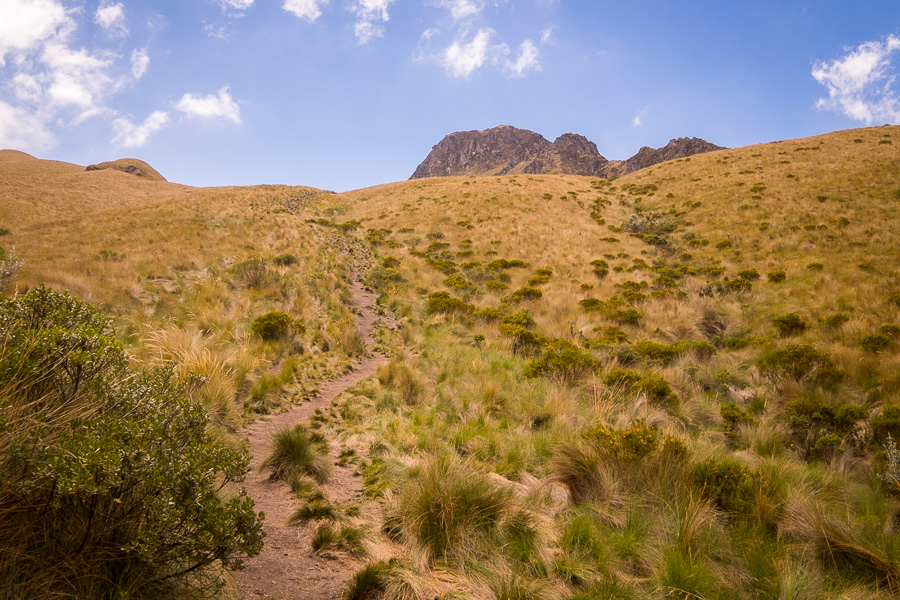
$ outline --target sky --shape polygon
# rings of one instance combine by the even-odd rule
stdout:
[[[627,159],[644,146],[661,147],[674,137],[700,137],[728,148],[900,121],[900,3],[896,0],[728,1],[483,0],[0,0],[0,148],[14,148],[44,158],[85,165],[125,157],[142,158],[171,181],[194,186],[288,184],[343,191],[407,179],[436,143],[453,131],[478,130],[506,124],[535,131],[552,140],[568,131],[585,135],[609,159]]]

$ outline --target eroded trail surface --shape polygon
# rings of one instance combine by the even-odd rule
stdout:
[[[300,503],[285,483],[269,481],[267,474],[260,471],[259,466],[269,449],[272,434],[278,429],[306,422],[316,409],[326,410],[333,398],[354,384],[373,375],[387,357],[379,353],[372,352],[344,376],[323,384],[317,397],[286,412],[275,415],[268,421],[257,421],[245,429],[251,455],[251,470],[246,479],[245,485],[258,510],[265,513],[264,527],[266,534],[264,549],[261,554],[247,561],[245,569],[234,574],[241,599],[314,600],[335,600],[356,568],[339,559],[324,557],[312,551],[309,542],[315,526],[312,522],[301,526],[287,524],[288,517]],[[324,487],[329,498],[336,503],[364,503],[361,478],[353,475],[355,468],[349,465],[334,468],[329,482]],[[351,288],[360,333],[368,348],[372,348],[375,323],[380,317],[374,312],[375,294],[363,288],[355,271]],[[332,444],[333,459],[337,458],[337,444]],[[374,508],[364,506],[363,514]]]

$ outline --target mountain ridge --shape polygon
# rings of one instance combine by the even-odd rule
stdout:
[[[657,149],[646,146],[641,148],[637,154],[625,160],[610,160],[600,154],[595,144],[580,134],[564,133],[551,142],[536,132],[507,125],[501,125],[489,129],[454,132],[444,137],[418,166],[410,179],[459,175],[489,175],[562,173],[606,178],[617,177],[664,161],[691,156],[695,154],[726,149],[699,138],[674,138],[664,147]]]

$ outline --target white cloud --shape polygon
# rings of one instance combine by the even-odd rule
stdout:
[[[235,12],[239,15],[243,13],[243,11],[249,9],[254,4],[254,0],[218,0],[219,5],[221,6],[222,10],[229,12]]]
[[[383,28],[377,23],[382,22],[387,22],[389,19],[388,7],[396,1],[394,0],[358,0],[353,9],[357,16],[357,20],[354,27],[355,34],[360,44],[365,44],[373,38],[383,36]]]
[[[539,51],[537,47],[530,39],[525,39],[520,46],[518,54],[515,61],[505,60],[505,67],[510,76],[519,78],[524,76],[530,71],[541,71],[541,66],[539,60]],[[505,51],[508,52],[508,47]]]
[[[0,66],[4,66],[6,55],[12,53],[32,50],[42,42],[56,33],[62,27],[70,23],[62,4],[54,0],[3,0],[3,17],[0,21]]]
[[[632,127],[641,127],[643,118],[647,113],[650,107],[645,107],[639,111],[637,115],[633,118],[632,123]]]
[[[131,56],[131,72],[134,79],[138,80],[142,78],[149,68],[150,59],[146,48],[132,50]]]
[[[205,119],[222,119],[229,120],[237,124],[241,123],[239,108],[228,92],[228,86],[224,86],[217,93],[202,97],[196,97],[189,93],[185,94],[174,107],[189,117]]]
[[[440,34],[440,30],[432,27],[427,29],[420,35],[420,39],[425,41],[429,40],[436,35]]]
[[[24,110],[6,103],[0,100],[0,148],[12,148],[29,151],[42,151],[52,147],[54,142],[52,134],[47,130],[43,119]]]
[[[483,1],[469,0],[442,0],[441,5],[449,10],[453,19],[457,21],[480,14],[484,7]]]
[[[900,123],[900,104],[894,96],[892,89],[895,79],[891,72],[891,55],[900,49],[900,38],[890,34],[884,42],[871,41],[863,43],[840,58],[825,62],[817,62],[811,71],[812,76],[828,90],[828,98],[820,98],[815,106],[821,109],[829,109],[870,125],[875,122]]]
[[[329,0],[284,0],[282,8],[288,12],[311,23],[315,22],[322,15],[321,8],[327,4]]]
[[[146,144],[150,136],[157,132],[170,123],[168,113],[164,111],[154,111],[142,124],[136,125],[127,118],[118,118],[113,121],[113,126],[117,135],[113,138],[112,143],[117,146],[127,148],[133,148],[142,146]]]
[[[442,62],[450,76],[468,78],[475,70],[482,67],[486,59],[490,39],[494,32],[490,29],[480,29],[469,43],[463,45],[457,40],[443,52]]]
[[[41,57],[42,62],[50,69],[47,95],[51,103],[59,107],[75,107],[82,110],[79,120],[96,113],[106,97],[116,85],[108,73],[112,61],[94,56],[83,49],[74,51],[66,44],[60,41],[47,42]]]
[[[94,21],[99,25],[112,34],[122,36],[127,35],[128,31],[125,22],[124,5],[120,2],[113,4],[107,4],[98,8],[94,17]]]
[[[549,43],[553,40],[551,39],[553,28],[549,27],[541,32],[541,36],[540,40],[541,46]]]

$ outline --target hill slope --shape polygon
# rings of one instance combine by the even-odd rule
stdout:
[[[345,581],[360,568],[380,597],[524,597],[891,598],[900,593],[900,455],[891,454],[888,436],[900,437],[900,150],[892,139],[900,127],[878,127],[676,158],[608,180],[571,174],[516,174],[415,179],[341,194],[274,186],[196,190],[112,173],[77,173],[75,166],[0,156],[0,183],[21,206],[42,206],[41,214],[3,209],[0,226],[12,230],[0,243],[25,259],[19,286],[47,281],[106,307],[115,316],[140,365],[176,359],[181,371],[211,375],[203,396],[218,431],[235,434],[247,420],[302,402],[313,384],[335,376],[363,350],[353,318],[350,265],[355,261],[398,325],[375,327],[376,349],[390,357],[372,379],[360,382],[309,418],[308,426],[331,445],[331,456],[368,496],[356,506],[324,484],[300,477],[294,482],[303,546],[280,551],[302,561],[283,564],[284,573],[332,555]],[[277,308],[304,322],[306,333],[275,343],[261,342],[249,329],[254,317]],[[247,262],[258,258],[266,264],[264,279],[254,283]],[[588,155],[591,147],[572,136],[573,154]],[[115,193],[125,193],[131,207],[114,208]],[[522,165],[513,147],[504,164]],[[548,146],[532,137],[536,157]],[[85,201],[94,192],[106,202]]]
[[[545,174],[551,173],[572,174],[606,178],[619,176],[664,161],[722,149],[718,146],[697,138],[680,138],[671,140],[663,149],[644,147],[633,157],[624,161],[611,161],[600,155],[595,144],[584,137],[573,133],[564,134],[551,143],[537,133],[504,125],[481,131],[471,131],[451,133],[438,143],[414,172],[410,179],[445,176],[466,175]]]

